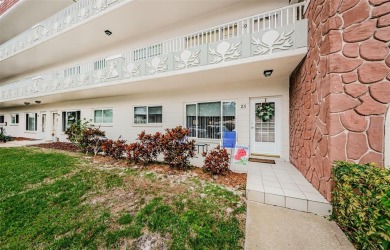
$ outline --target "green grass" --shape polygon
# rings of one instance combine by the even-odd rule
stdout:
[[[22,191],[27,185],[31,185],[42,182],[46,178],[55,178],[70,172],[74,167],[77,161],[75,158],[59,153],[36,153],[36,150],[21,148],[2,148],[0,152],[0,195],[9,195],[13,193]]]
[[[92,163],[81,155],[60,153],[53,151],[30,148],[0,148],[0,249],[74,249],[123,248],[125,241],[128,248],[136,248],[136,240],[143,235],[157,233],[163,238],[169,249],[239,249],[243,248],[245,205],[237,195],[218,185],[191,178],[179,184],[172,184],[166,176],[148,170],[111,168],[107,170]]]

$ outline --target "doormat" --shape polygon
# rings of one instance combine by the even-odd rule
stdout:
[[[275,161],[274,160],[266,159],[250,158],[249,159],[250,162],[264,163],[271,164],[275,164]]]

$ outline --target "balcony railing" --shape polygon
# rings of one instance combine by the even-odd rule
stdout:
[[[77,24],[86,20],[96,15],[105,10],[117,5],[125,0],[80,0],[40,23],[10,40],[0,45],[0,60],[3,60],[22,51],[38,44],[59,33],[67,30],[73,27]]]
[[[0,86],[0,102],[58,93],[102,85],[106,83],[124,80],[134,80],[171,71],[178,71],[206,65],[214,65],[239,59],[257,56],[264,56],[290,50],[307,47],[307,23],[303,16],[304,2],[279,9],[242,19],[176,38],[88,62],[10,83]]]

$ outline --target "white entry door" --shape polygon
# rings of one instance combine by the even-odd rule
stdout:
[[[41,118],[41,123],[40,121],[41,128],[40,126],[41,138],[44,139],[49,139],[48,131],[47,126],[47,113],[43,113],[43,112],[40,114]]]
[[[250,104],[250,142],[251,140],[250,148],[251,154],[267,155],[272,156],[280,156],[281,138],[281,105],[279,97],[269,97],[265,98],[259,98],[251,99]]]

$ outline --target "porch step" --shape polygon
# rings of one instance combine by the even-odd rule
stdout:
[[[252,162],[248,162],[246,193],[248,200],[292,209],[316,214],[325,216],[329,216],[332,210],[332,206],[302,175],[291,163],[279,159],[275,159],[275,164],[268,164]]]

